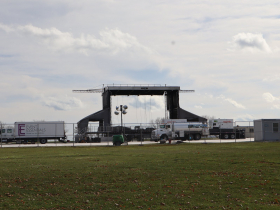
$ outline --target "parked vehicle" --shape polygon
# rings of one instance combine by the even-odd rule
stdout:
[[[39,140],[41,144],[45,144],[50,139],[56,140],[56,139],[62,142],[66,142],[65,128],[64,123],[63,121],[43,121],[39,122],[15,122],[14,124],[14,128],[4,128],[0,129],[0,137],[2,141],[7,143],[12,142],[22,143],[23,142],[35,142]]]
[[[157,141],[163,139],[163,140],[172,139],[176,139],[185,141],[186,140],[197,140],[201,139],[202,136],[206,136],[209,135],[209,131],[206,124],[204,124],[200,122],[189,122],[177,123],[175,118],[174,120],[170,120],[166,122],[168,123],[163,122],[159,127],[160,128],[153,131],[152,132],[152,139],[153,141]]]
[[[245,129],[238,128],[234,128],[233,119],[212,119],[214,120],[209,120],[209,129],[210,135],[214,135],[219,136],[220,139],[244,139],[245,137]]]

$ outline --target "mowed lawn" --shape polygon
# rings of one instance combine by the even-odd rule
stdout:
[[[79,147],[39,148],[0,148],[0,209],[7,209],[280,209],[280,142],[258,143],[252,142],[250,143],[203,144],[152,145],[138,146],[104,147]]]

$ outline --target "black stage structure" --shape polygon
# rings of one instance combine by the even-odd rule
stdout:
[[[78,123],[78,133],[81,134],[87,132],[88,124],[90,122],[99,122],[99,127],[104,127],[103,131],[106,131],[106,127],[111,127],[111,96],[125,95],[129,96],[130,95],[162,95],[166,96],[167,110],[169,113],[169,119],[187,119],[188,122],[201,122],[206,123],[207,119],[199,116],[180,108],[179,103],[179,92],[195,92],[192,90],[180,90],[180,86],[144,85],[109,85],[105,87],[104,85],[102,89],[77,90],[73,90],[73,92],[99,93],[102,93],[102,101],[103,109],[88,116],[82,119]]]

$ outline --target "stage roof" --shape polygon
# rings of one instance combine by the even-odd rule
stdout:
[[[164,93],[165,92],[180,91],[180,87],[178,86],[106,86],[105,88],[104,86],[104,91],[110,91],[111,93],[111,95],[163,95]]]

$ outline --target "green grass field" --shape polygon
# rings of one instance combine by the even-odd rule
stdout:
[[[33,148],[0,148],[0,163],[1,167],[0,178],[0,209],[7,209],[178,209],[280,209],[280,142],[260,143],[212,144],[147,145],[143,146],[99,147],[85,147]]]

